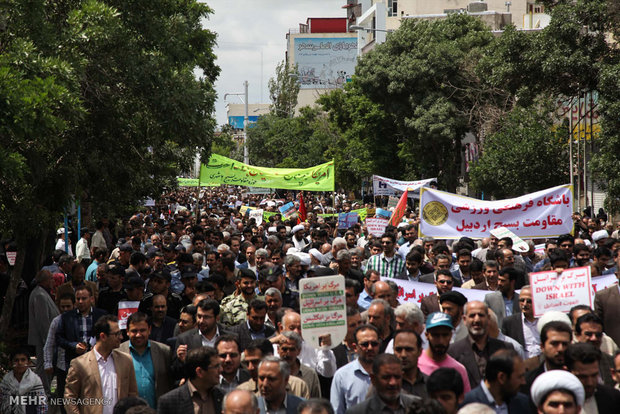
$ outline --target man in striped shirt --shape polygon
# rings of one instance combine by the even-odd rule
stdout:
[[[370,257],[365,268],[375,270],[379,273],[381,277],[393,278],[400,274],[405,269],[405,260],[395,252],[396,239],[394,234],[390,233],[384,233],[381,237],[381,243],[383,247],[383,253]]]

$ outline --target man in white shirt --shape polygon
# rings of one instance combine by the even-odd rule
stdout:
[[[79,241],[77,242],[76,247],[76,258],[78,262],[87,261],[90,265],[91,257],[90,252],[89,243],[91,236],[91,234],[87,228],[83,227],[80,232],[81,237]]]
[[[67,376],[65,389],[66,409],[68,413],[77,414],[112,414],[117,401],[126,397],[138,395],[134,368],[131,357],[117,350],[120,344],[121,334],[116,317],[112,315],[104,315],[93,325],[93,333],[97,341],[92,350],[72,360]],[[77,404],[85,397],[89,398],[87,405]]]

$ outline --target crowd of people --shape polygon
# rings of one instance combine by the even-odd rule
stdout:
[[[322,414],[409,413],[610,413],[620,407],[620,322],[620,291],[617,285],[596,292],[594,309],[582,303],[568,313],[550,312],[537,319],[533,313],[529,273],[589,266],[593,276],[620,274],[620,223],[614,224],[601,217],[574,216],[575,233],[544,240],[528,240],[529,252],[517,253],[510,238],[439,240],[418,237],[416,212],[411,208],[397,227],[388,226],[379,238],[368,233],[363,221],[343,230],[331,213],[371,207],[348,202],[343,194],[333,198],[303,194],[306,220],[279,215],[278,206],[299,199],[289,192],[278,198],[243,193],[237,187],[223,187],[206,190],[186,188],[167,194],[153,207],[144,208],[114,228],[107,219],[96,220],[94,233],[83,227],[76,242],[66,237],[70,230],[60,227],[55,251],[36,276],[36,287],[30,292],[28,346],[11,353],[11,369],[0,382],[0,413],[58,412],[103,414],[138,413]],[[299,285],[300,279],[339,274],[345,277],[347,332],[341,344],[325,341],[317,349],[303,338]],[[416,302],[399,299],[398,279],[433,284],[437,292]],[[485,291],[484,300],[468,300],[456,287]],[[242,205],[272,213],[261,219],[240,212]],[[534,246],[544,243],[544,252]]]

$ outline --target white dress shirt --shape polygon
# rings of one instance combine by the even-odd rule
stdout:
[[[102,355],[98,353],[96,348],[93,349],[97,360],[102,388],[102,395],[104,400],[103,409],[103,414],[113,414],[113,409],[117,402],[118,391],[117,376],[114,363],[113,354],[110,354],[106,360]]]

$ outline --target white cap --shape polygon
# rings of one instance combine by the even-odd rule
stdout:
[[[303,225],[299,224],[292,228],[291,233],[293,234],[301,230],[305,230],[305,227]]]
[[[542,399],[553,391],[563,389],[572,392],[575,397],[577,405],[581,407],[583,405],[585,398],[585,393],[584,388],[580,380],[570,372],[562,370],[552,370],[543,373],[536,378],[531,387],[531,397],[534,403],[537,407],[543,403]]]
[[[537,323],[537,329],[540,335],[544,326],[545,325],[550,322],[555,321],[565,322],[568,327],[572,329],[572,325],[570,319],[567,314],[559,311],[548,311],[544,315],[540,317]]]
[[[595,242],[602,239],[608,238],[609,236],[608,232],[605,230],[601,230],[594,232],[592,235],[592,240]]]

